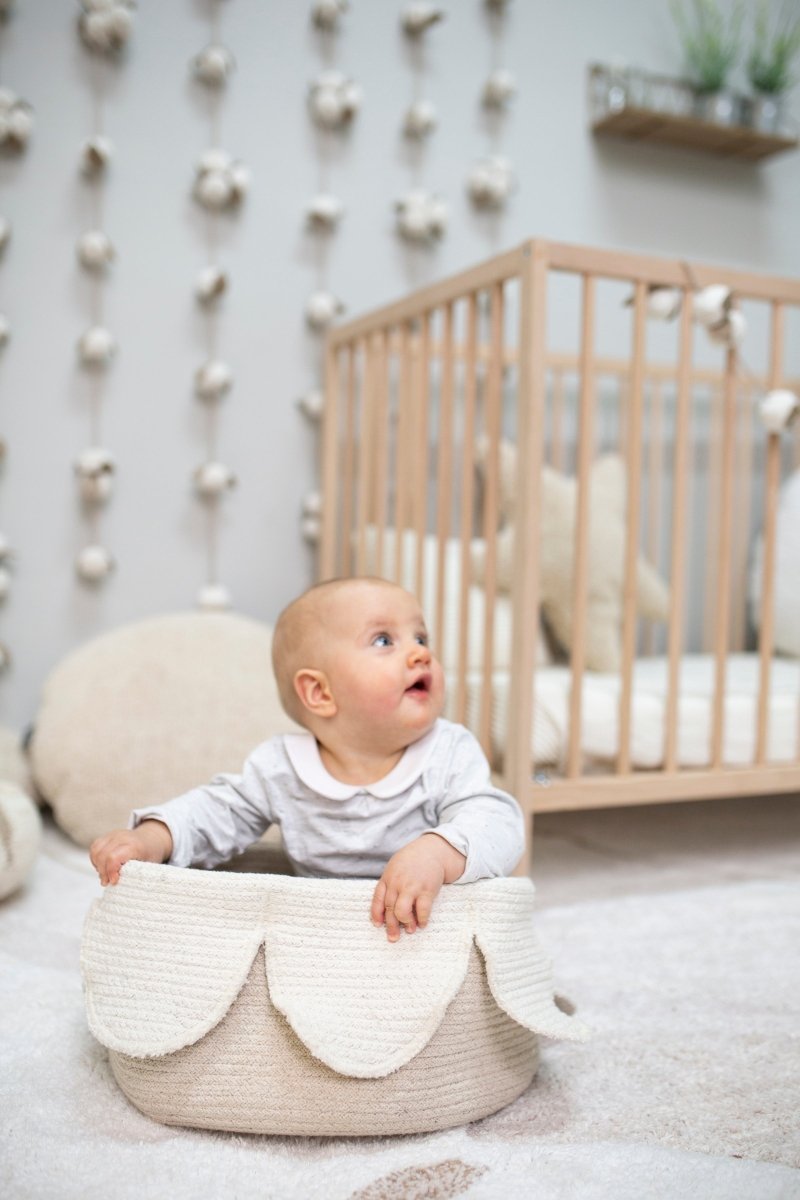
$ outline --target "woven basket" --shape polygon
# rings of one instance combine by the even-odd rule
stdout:
[[[367,917],[374,883],[206,872],[131,862],[89,913],[81,948],[89,1028],[109,1050],[112,1069],[123,1092],[142,1112],[164,1123],[232,1131],[292,1135],[370,1135],[405,1134],[446,1128],[485,1116],[511,1102],[527,1088],[537,1071],[539,1034],[581,1040],[586,1030],[554,1005],[549,965],[536,944],[531,926],[532,886],[523,879],[493,880],[442,891],[427,929],[392,945]]]

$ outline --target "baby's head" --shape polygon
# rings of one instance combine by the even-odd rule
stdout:
[[[400,749],[419,739],[430,730],[443,709],[444,691],[442,667],[430,652],[423,615],[415,598],[401,587],[378,578],[353,578],[327,581],[306,591],[279,615],[273,638],[273,665],[283,705],[288,714],[323,742],[332,734],[354,745],[362,743]]]

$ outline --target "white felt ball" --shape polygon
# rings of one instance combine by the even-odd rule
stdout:
[[[203,302],[209,302],[215,300],[224,294],[228,286],[228,275],[223,269],[215,265],[209,265],[198,273],[195,284],[195,291],[197,298]]]
[[[513,183],[513,175],[510,164],[505,158],[494,156],[477,163],[468,176],[467,183],[468,192],[473,202],[480,207],[498,209],[504,205],[512,189]]]
[[[199,398],[206,400],[219,400],[231,389],[233,382],[233,373],[231,367],[222,360],[210,360],[198,369],[195,374],[195,391]]]
[[[320,517],[311,515],[305,516],[301,519],[301,533],[306,542],[313,544],[317,543],[320,539],[322,526]]]
[[[504,68],[497,68],[491,72],[484,86],[482,95],[484,106],[491,108],[502,108],[506,106],[516,93],[517,89],[516,79],[512,72]]]
[[[300,396],[297,402],[298,406],[305,416],[314,421],[320,420],[323,414],[325,403],[324,394],[321,389],[313,389]]]
[[[723,317],[731,299],[731,290],[727,285],[717,284],[708,286],[693,295],[693,318],[705,327],[719,322]]]
[[[211,612],[219,612],[231,609],[232,599],[228,588],[219,583],[209,583],[202,586],[197,593],[197,605],[201,610]]]
[[[224,464],[216,461],[211,461],[203,464],[194,471],[194,479],[196,488],[199,494],[208,498],[216,497],[236,485],[236,478],[231,469]]]
[[[319,86],[312,94],[310,103],[313,115],[317,122],[324,127],[333,128],[337,127],[343,121],[343,111],[338,91],[326,86]]]
[[[341,200],[334,195],[327,193],[319,193],[311,201],[307,210],[307,217],[309,224],[316,228],[328,230],[335,228],[342,216],[344,211]]]
[[[304,516],[320,516],[322,512],[322,497],[320,491],[312,491],[307,494],[303,503],[303,512]]]
[[[89,176],[100,174],[104,171],[110,162],[114,152],[113,145],[110,139],[102,135],[98,135],[83,143],[81,150],[81,164],[83,172]]]
[[[221,209],[227,206],[232,198],[233,192],[227,171],[208,170],[203,172],[198,179],[196,185],[196,194],[201,203],[211,209]]]
[[[418,36],[445,17],[444,11],[422,0],[415,0],[415,2],[407,5],[401,16],[401,24],[404,31],[411,36]]]
[[[341,16],[348,10],[348,0],[316,0],[312,7],[312,20],[317,28],[327,31],[332,31],[338,28]]]
[[[5,315],[0,314],[0,347],[4,346],[9,341],[11,333],[10,323]]]
[[[81,454],[75,464],[76,473],[78,477],[81,497],[88,503],[101,503],[108,499],[113,489],[113,477],[115,470],[115,461],[110,452],[103,447],[93,446],[85,449]]]
[[[233,70],[235,64],[233,54],[224,46],[216,42],[205,47],[192,61],[192,69],[195,77],[205,84],[212,86],[219,86],[225,83]]]
[[[306,317],[310,326],[317,330],[324,330],[344,309],[344,304],[329,292],[320,290],[314,293],[308,299],[306,306]]]
[[[738,346],[744,339],[747,326],[745,317],[738,309],[730,308],[717,323],[706,325],[708,336],[714,341],[730,347]]]
[[[647,295],[646,308],[648,316],[655,319],[670,320],[677,316],[681,308],[682,296],[680,289],[671,287],[655,287],[650,289]]]
[[[438,118],[436,109],[432,102],[423,99],[414,101],[405,114],[403,129],[408,137],[422,138],[428,136],[436,127]]]
[[[14,98],[4,111],[0,112],[0,142],[12,150],[21,151],[26,146],[33,128],[33,114],[31,106],[24,101]]]
[[[90,544],[83,548],[76,559],[76,569],[80,578],[88,582],[100,582],[110,574],[114,567],[114,560],[106,548],[97,544]]]
[[[109,330],[101,326],[95,326],[86,331],[79,341],[78,346],[79,354],[83,363],[90,366],[105,366],[110,362],[116,350],[116,342]]]
[[[79,260],[82,265],[90,269],[102,269],[111,263],[115,256],[115,250],[108,236],[100,230],[88,230],[78,240],[76,249]]]
[[[758,402],[758,413],[764,427],[771,433],[781,433],[797,416],[800,411],[800,396],[788,389],[773,389],[764,395]]]
[[[236,162],[231,167],[229,171],[229,177],[233,194],[233,198],[238,201],[242,199],[246,194],[249,188],[251,181],[251,173],[248,167],[241,163]]]
[[[5,600],[9,593],[12,580],[11,574],[7,567],[0,565],[0,601]]]

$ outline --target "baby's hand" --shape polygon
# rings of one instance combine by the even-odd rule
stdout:
[[[466,857],[438,835],[424,834],[391,857],[375,889],[371,909],[371,918],[377,926],[385,923],[388,940],[393,942],[399,940],[401,925],[408,934],[426,926],[436,896],[444,883],[451,883],[463,873]]]
[[[90,858],[98,873],[102,885],[117,884],[121,867],[128,861],[139,860],[161,863],[167,860],[172,852],[172,837],[166,825],[153,819],[144,821],[134,830],[115,830],[94,840],[90,847]]]

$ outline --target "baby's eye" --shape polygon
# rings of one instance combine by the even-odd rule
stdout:
[[[427,634],[422,633],[416,635],[415,639],[419,644],[423,646],[427,646],[429,640]]]
[[[388,633],[382,632],[375,636],[372,641],[372,645],[383,647],[389,646],[392,644],[392,640]]]

